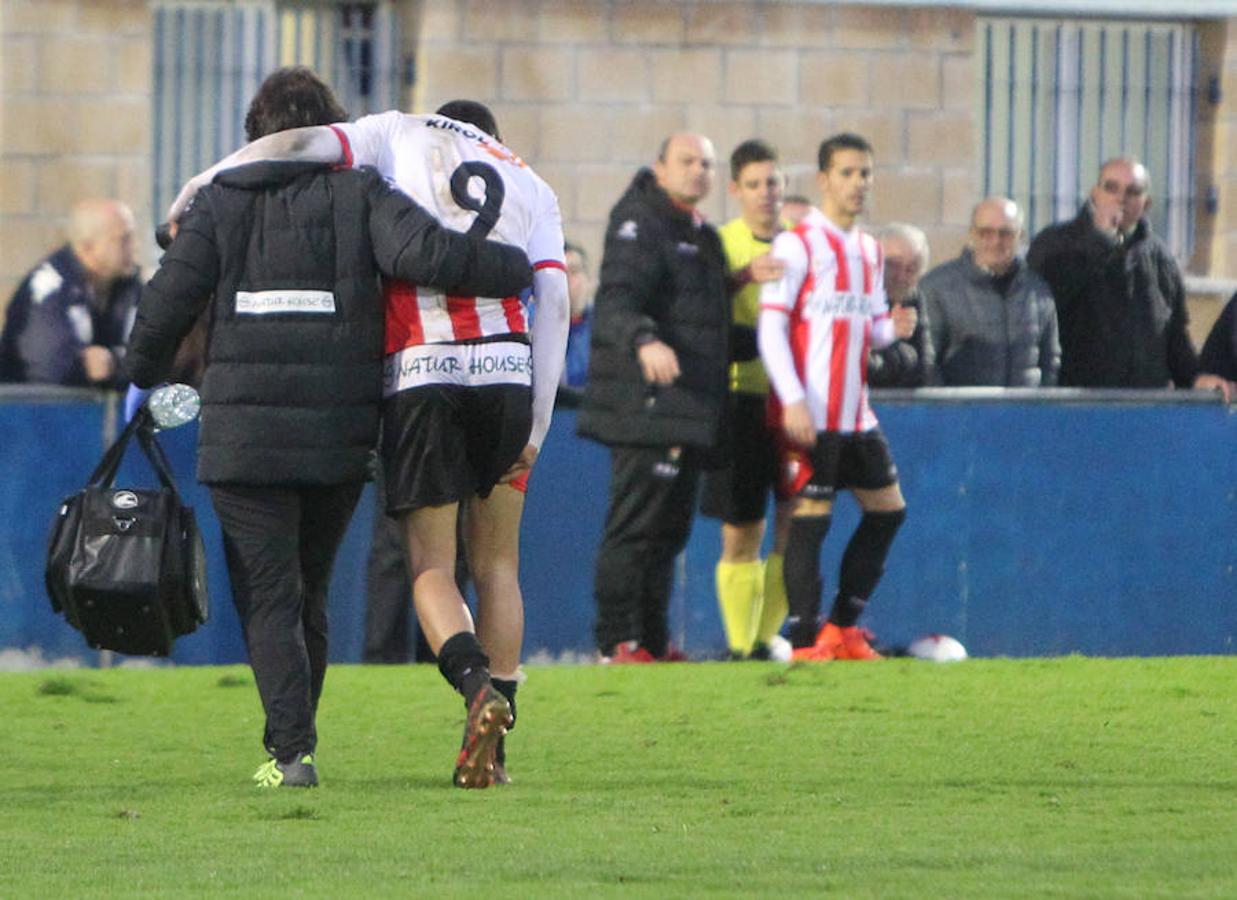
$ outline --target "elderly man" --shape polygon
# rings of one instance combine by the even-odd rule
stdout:
[[[1191,387],[1197,371],[1198,359],[1187,330],[1188,320],[1182,275],[1167,246],[1152,232],[1146,213],[1151,203],[1147,170],[1139,161],[1119,157],[1105,162],[1088,200],[1074,220],[1045,228],[1033,241],[1026,259],[1051,285],[1058,312],[1063,353],[1060,384],[1084,387]]]
[[[47,257],[26,276],[9,304],[5,326],[0,338],[0,381],[86,386],[119,387],[118,362],[122,356],[141,288],[134,256],[134,218],[127,205],[111,199],[87,199],[73,205],[68,226],[68,243]]]
[[[594,310],[589,377],[578,431],[608,446],[612,454],[609,508],[595,575],[597,609],[596,640],[601,656],[614,662],[648,662],[677,655],[669,645],[667,618],[675,558],[688,539],[701,468],[719,443],[728,390],[728,333],[731,319],[725,255],[717,232],[696,209],[713,185],[715,158],[712,142],[700,134],[675,133],[664,141],[653,169],[642,168],[610,213]]]
[[[1056,385],[1060,358],[1056,313],[1049,285],[1016,254],[1022,231],[1021,213],[1014,202],[1004,197],[989,197],[976,205],[972,213],[968,244],[959,257],[932,270],[920,283],[925,302],[938,382],[950,386],[977,385],[1016,387],[1035,387]]]
[[[881,230],[879,238],[884,260],[885,288],[894,327],[895,341],[888,348],[870,351],[868,363],[868,378],[870,387],[893,388],[917,388],[929,383],[933,366],[932,344],[927,340],[926,317],[923,311],[923,300],[918,288],[920,279],[927,267],[929,259],[929,246],[924,232],[915,226],[903,223],[891,223]]]

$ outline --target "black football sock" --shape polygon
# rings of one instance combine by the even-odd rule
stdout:
[[[490,683],[489,660],[474,633],[465,631],[456,634],[443,643],[438,654],[438,662],[439,670],[452,687],[464,696],[466,703],[470,704],[477,693]]]
[[[784,574],[789,610],[789,638],[794,648],[810,647],[816,639],[817,621],[821,600],[820,552],[831,523],[831,515],[818,516],[798,516],[792,518],[784,559]]]
[[[842,559],[838,594],[828,620],[841,627],[849,627],[855,624],[883,574],[885,561],[896,534],[906,515],[906,509],[889,512],[865,512],[845,551]]]

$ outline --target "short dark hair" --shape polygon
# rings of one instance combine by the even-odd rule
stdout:
[[[776,149],[768,143],[760,139],[749,139],[738,145],[731,154],[730,160],[731,180],[737,182],[743,168],[752,163],[767,162],[778,163],[778,155]]]
[[[823,141],[819,148],[818,155],[818,169],[822,172],[827,171],[830,167],[833,155],[839,150],[848,149],[873,154],[872,145],[864,138],[854,133],[844,132],[832,136]]]
[[[329,87],[311,69],[301,66],[278,69],[266,78],[252,99],[245,118],[246,139],[252,141],[265,135],[297,127],[325,125],[345,121],[347,114]]]
[[[564,245],[564,254],[574,252],[578,254],[587,265],[588,259],[588,255],[583,247],[570,241],[566,241]]]
[[[455,120],[473,125],[501,142],[502,138],[499,133],[495,117],[490,109],[480,102],[469,100],[458,99],[444,103],[436,110],[436,114],[446,116]]]

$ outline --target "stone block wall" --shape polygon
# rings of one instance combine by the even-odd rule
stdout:
[[[778,145],[794,191],[814,198],[815,151],[823,138],[842,129],[864,133],[876,148],[877,176],[870,222],[905,219],[924,226],[938,259],[954,254],[961,245],[976,187],[972,126],[975,73],[972,55],[974,16],[964,11],[760,2],[676,2],[672,0],[425,0],[418,5],[409,44],[416,56],[417,83],[409,106],[422,112],[458,95],[482,100],[493,106],[505,137],[559,192],[567,234],[597,254],[609,210],[639,166],[651,162],[664,135],[679,128],[699,130],[713,139],[722,166],[713,196],[704,205],[715,222],[737,214],[726,194],[726,160],[736,143],[760,136]]]
[[[113,196],[124,200],[135,210],[141,235],[150,235],[150,142],[151,52],[150,15],[147,0],[1,0],[0,5],[0,307],[4,306],[19,280],[37,260],[61,242],[68,209],[75,200],[89,196]],[[153,251],[147,250],[143,263],[153,262]]]

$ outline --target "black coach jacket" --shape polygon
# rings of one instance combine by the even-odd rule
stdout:
[[[202,482],[242,484],[333,484],[364,479],[378,429],[385,315],[379,273],[461,294],[508,296],[531,285],[531,271],[524,253],[514,247],[471,239],[440,226],[433,217],[371,170],[336,170],[314,163],[265,162],[225,171],[197,195],[159,269],[143,291],[126,361],[133,383],[147,388],[166,376],[179,342],[210,303],[206,372],[203,379],[198,474]]]
[[[1167,246],[1152,233],[1148,219],[1142,218],[1126,242],[1115,244],[1095,228],[1087,205],[1073,221],[1047,227],[1036,236],[1029,249],[1026,261],[1049,283],[1056,303],[1062,352],[1059,385],[1087,387],[1163,388],[1171,382],[1180,387],[1190,387],[1197,372],[1197,355],[1189,337],[1184,287],[1180,271]]]
[[[656,182],[653,171],[642,168],[610,214],[594,310],[588,379],[578,425],[579,433],[611,446],[687,446],[712,450],[719,442],[728,388],[728,336],[730,320],[726,261],[716,229],[674,204]],[[646,384],[637,357],[637,344],[652,337],[667,343],[677,354],[682,375],[671,385],[660,387]]]

